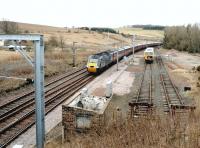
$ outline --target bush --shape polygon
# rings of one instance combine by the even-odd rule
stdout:
[[[51,36],[49,39],[47,44],[50,46],[54,47],[58,47],[59,46],[59,42],[57,38],[55,36]]]
[[[80,29],[85,30],[89,30],[89,27],[80,27]]]
[[[25,30],[24,33],[29,33],[29,31],[27,30]]]
[[[197,71],[199,71],[200,73],[200,65],[198,66],[197,67]]]

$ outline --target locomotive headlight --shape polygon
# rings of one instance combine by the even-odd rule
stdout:
[[[88,62],[87,68],[88,72],[92,73],[96,73],[98,68],[97,63],[93,62],[89,63]]]
[[[98,68],[98,64],[93,62],[91,62],[87,64],[87,68]]]

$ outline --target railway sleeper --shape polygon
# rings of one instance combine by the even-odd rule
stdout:
[[[153,103],[145,102],[129,102],[129,106],[133,107],[136,106],[143,106],[152,107],[153,105]]]
[[[196,106],[191,106],[193,105],[189,106],[191,105],[177,105],[171,104],[171,108],[176,110],[177,109],[191,110],[197,109],[196,108]]]

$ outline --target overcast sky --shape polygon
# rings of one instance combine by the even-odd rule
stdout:
[[[0,19],[5,18],[13,21],[29,23],[64,27],[79,26],[88,26],[111,27],[117,27],[126,25],[139,24],[147,24],[170,25],[182,25],[190,23],[200,23],[200,0],[1,0]]]

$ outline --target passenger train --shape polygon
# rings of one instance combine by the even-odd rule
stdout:
[[[109,50],[102,52],[89,56],[87,64],[87,71],[90,73],[96,74],[101,72],[108,68],[109,67],[117,62],[117,51],[118,53],[118,60],[121,60],[124,56],[128,56],[133,53],[133,47],[131,46],[124,46],[126,47],[115,49]],[[152,43],[148,44],[138,45],[134,47],[134,51],[137,52],[144,49],[149,47],[153,47],[162,45],[162,43]]]

